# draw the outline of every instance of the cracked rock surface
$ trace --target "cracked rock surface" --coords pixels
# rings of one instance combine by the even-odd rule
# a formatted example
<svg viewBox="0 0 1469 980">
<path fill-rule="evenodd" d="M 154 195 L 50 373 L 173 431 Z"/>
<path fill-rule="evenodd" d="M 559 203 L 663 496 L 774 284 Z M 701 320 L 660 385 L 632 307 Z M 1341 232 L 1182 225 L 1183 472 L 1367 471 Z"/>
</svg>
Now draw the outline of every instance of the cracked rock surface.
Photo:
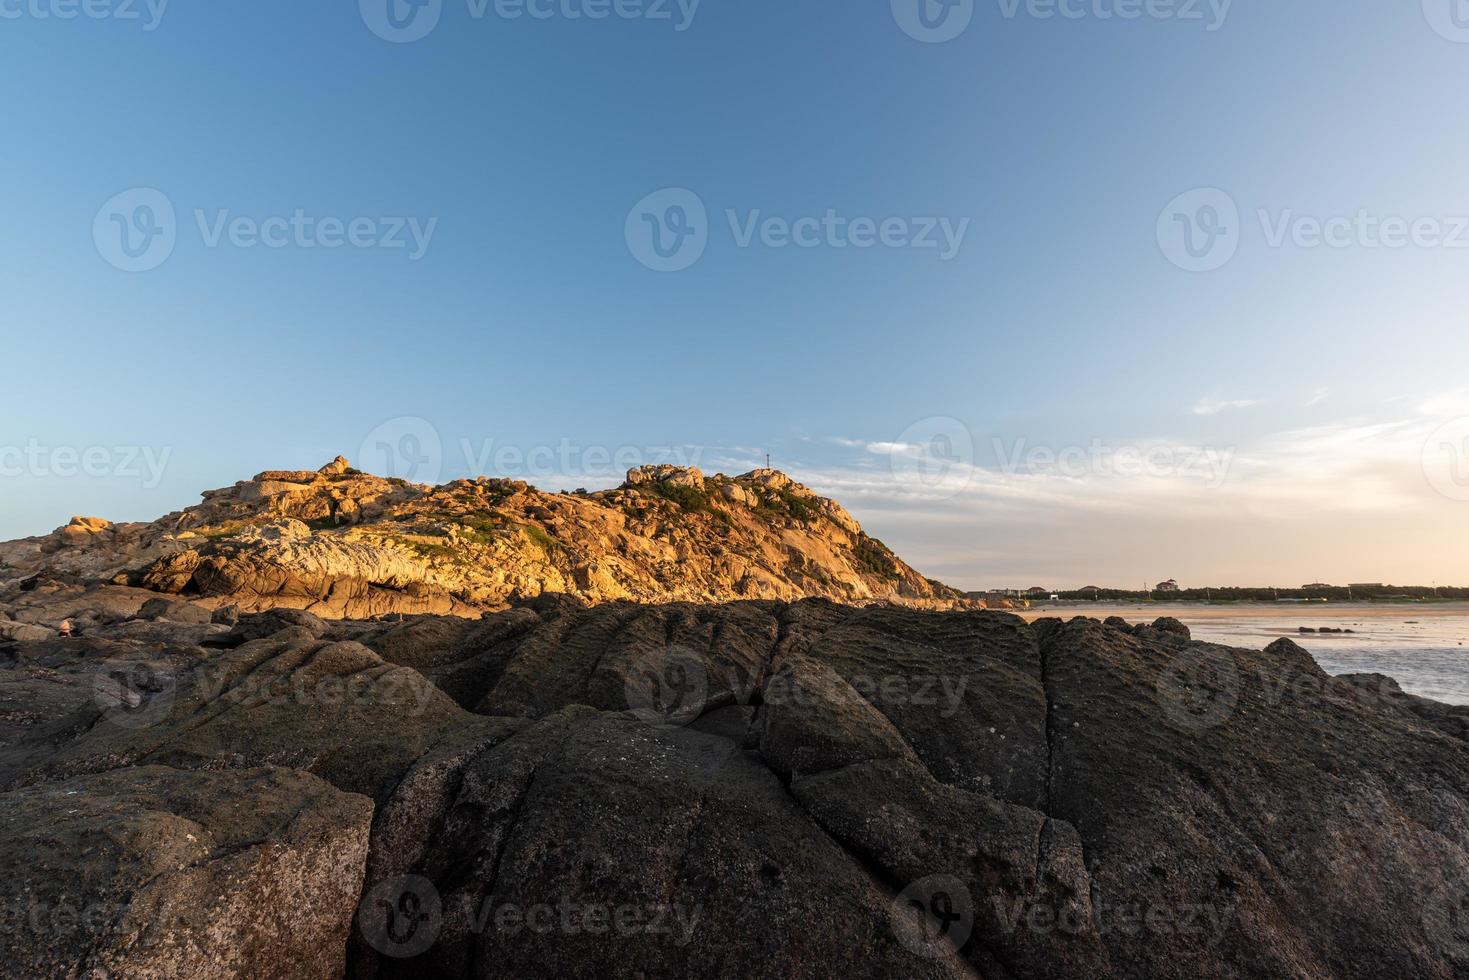
<svg viewBox="0 0 1469 980">
<path fill-rule="evenodd" d="M 593 606 L 549 597 L 476 620 L 431 616 L 332 622 L 284 609 L 208 624 L 163 604 L 90 636 L 0 641 L 0 896 L 9 908 L 92 905 L 106 910 L 65 933 L 47 916 L 6 930 L 0 970 L 16 976 L 605 977 L 1452 977 L 1469 975 L 1469 753 L 1457 715 L 1359 678 L 1331 678 L 1289 640 L 1256 652 L 1193 642 L 1176 623 L 1025 622 L 1002 613 L 840 605 L 825 601 Z"/>
</svg>

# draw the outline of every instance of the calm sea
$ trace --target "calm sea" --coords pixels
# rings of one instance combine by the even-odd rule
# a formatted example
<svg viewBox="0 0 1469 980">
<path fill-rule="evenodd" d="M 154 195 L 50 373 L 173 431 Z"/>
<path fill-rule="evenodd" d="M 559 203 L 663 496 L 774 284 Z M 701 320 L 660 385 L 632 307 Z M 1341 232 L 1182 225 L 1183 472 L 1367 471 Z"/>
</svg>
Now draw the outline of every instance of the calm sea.
<svg viewBox="0 0 1469 980">
<path fill-rule="evenodd" d="M 1330 623 L 1318 617 L 1295 619 L 1279 615 L 1213 619 L 1188 624 L 1197 639 L 1237 646 L 1260 647 L 1281 636 L 1289 636 L 1310 652 L 1328 674 L 1377 673 L 1393 677 L 1406 692 L 1448 703 L 1469 705 L 1469 616 L 1438 616 L 1415 619 L 1411 611 L 1401 611 L 1399 620 L 1379 617 L 1353 617 L 1350 612 Z M 1324 625 L 1355 630 L 1352 634 L 1298 634 L 1299 626 L 1318 628 Z"/>
<path fill-rule="evenodd" d="M 1038 615 L 1120 615 L 1132 622 L 1148 621 L 1162 615 L 1174 615 L 1190 627 L 1194 639 L 1257 650 L 1286 635 L 1308 650 L 1328 674 L 1379 673 L 1393 677 L 1406 692 L 1448 703 L 1469 705 L 1469 607 L 1457 603 L 1452 609 L 1431 605 L 1296 606 L 1282 605 L 1241 607 L 1127 606 L 1085 608 L 1086 604 L 1067 605 L 1064 609 L 1030 610 L 1027 617 Z M 1352 634 L 1299 634 L 1301 626 L 1317 629 L 1327 627 L 1354 630 Z"/>
</svg>

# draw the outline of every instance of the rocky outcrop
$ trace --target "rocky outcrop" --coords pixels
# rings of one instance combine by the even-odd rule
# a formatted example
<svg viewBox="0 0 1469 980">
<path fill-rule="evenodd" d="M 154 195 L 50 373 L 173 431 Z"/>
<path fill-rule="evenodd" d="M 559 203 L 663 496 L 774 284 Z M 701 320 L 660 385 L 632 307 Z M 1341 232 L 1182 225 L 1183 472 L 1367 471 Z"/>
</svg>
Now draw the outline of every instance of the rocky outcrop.
<svg viewBox="0 0 1469 980">
<path fill-rule="evenodd" d="M 202 503 L 149 524 L 114 525 L 82 517 L 47 537 L 0 544 L 0 596 L 15 595 L 21 582 L 43 579 L 71 586 L 126 585 L 202 603 L 208 609 L 231 604 L 247 610 L 298 607 L 329 618 L 368 618 L 394 613 L 474 616 L 546 594 L 566 594 L 590 603 L 624 600 L 655 602 L 823 597 L 850 603 L 885 602 L 936 608 L 978 605 L 909 568 L 840 506 L 771 469 L 732 478 L 670 465 L 633 469 L 622 488 L 596 493 L 546 493 L 519 481 L 482 479 L 429 487 L 359 473 L 339 456 L 318 471 L 266 471 L 233 487 L 204 493 Z"/>
<path fill-rule="evenodd" d="M 1338 679 L 1355 685 L 1364 697 L 1408 711 L 1428 724 L 1462 741 L 1469 742 L 1469 705 L 1448 705 L 1405 693 L 1394 679 L 1380 674 L 1354 674 L 1342 676 Z"/>
<path fill-rule="evenodd" d="M 0 793 L 0 897 L 7 916 L 3 974 L 16 977 L 295 978 L 333 978 L 343 976 L 348 933 L 361 889 L 372 810 L 369 800 L 337 791 L 321 780 L 286 769 L 248 769 L 227 773 L 177 770 L 149 765 Z"/>
<path fill-rule="evenodd" d="M 222 615 L 228 624 L 128 619 L 74 639 L 0 645 L 0 791 L 15 894 L 120 896 L 128 911 L 95 932 L 27 951 L 7 936 L 1 953 L 42 976 L 104 965 L 118 975 L 155 975 L 155 948 L 184 951 L 182 963 L 204 976 L 503 977 L 845 976 L 1454 978 L 1469 969 L 1461 905 L 1469 883 L 1469 748 L 1437 708 L 1365 691 L 1361 678 L 1331 678 L 1288 639 L 1256 652 L 1191 641 L 1171 625 L 1021 620 L 1001 613 L 844 606 L 822 601 L 644 605 L 546 599 L 482 618 L 418 617 L 376 622 L 326 621 L 297 610 Z M 322 896 L 308 925 L 278 907 L 271 887 Z M 197 959 L 197 928 L 230 934 L 216 962 Z"/>
</svg>

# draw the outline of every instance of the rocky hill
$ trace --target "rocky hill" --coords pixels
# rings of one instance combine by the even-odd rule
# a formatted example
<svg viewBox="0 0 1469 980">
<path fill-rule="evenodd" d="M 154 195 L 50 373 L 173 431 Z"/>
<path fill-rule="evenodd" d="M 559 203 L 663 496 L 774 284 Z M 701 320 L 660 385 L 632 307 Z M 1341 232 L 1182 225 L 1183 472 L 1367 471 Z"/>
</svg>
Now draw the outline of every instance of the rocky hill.
<svg viewBox="0 0 1469 980">
<path fill-rule="evenodd" d="M 1461 709 L 1411 703 L 1371 678 L 1330 678 L 1288 638 L 1253 652 L 1194 642 L 1177 622 L 1024 621 L 1002 613 L 844 607 L 820 600 L 657 606 L 547 598 L 484 617 L 331 622 L 291 609 L 192 623 L 192 603 L 99 627 L 81 637 L 0 642 L 0 908 L 0 976 L 245 978 L 865 978 L 1451 978 L 1469 975 L 1469 754 Z"/>
<path fill-rule="evenodd" d="M 364 618 L 391 613 L 479 614 L 548 593 L 568 594 L 591 603 L 625 600 L 652 602 L 822 597 L 849 603 L 886 602 L 942 608 L 966 603 L 956 591 L 918 575 L 839 506 L 774 470 L 759 470 L 737 477 L 706 477 L 696 469 L 667 466 L 633 469 L 623 487 L 605 492 L 548 493 L 514 480 L 484 478 L 431 487 L 359 473 L 340 457 L 318 471 L 273 471 L 204 495 L 202 503 L 147 524 L 121 524 L 80 517 L 48 536 L 0 545 L 0 591 L 45 584 L 54 589 L 108 583 L 193 599 L 208 607 L 235 605 L 248 612 L 280 607 L 305 609 L 322 616 Z"/>
</svg>

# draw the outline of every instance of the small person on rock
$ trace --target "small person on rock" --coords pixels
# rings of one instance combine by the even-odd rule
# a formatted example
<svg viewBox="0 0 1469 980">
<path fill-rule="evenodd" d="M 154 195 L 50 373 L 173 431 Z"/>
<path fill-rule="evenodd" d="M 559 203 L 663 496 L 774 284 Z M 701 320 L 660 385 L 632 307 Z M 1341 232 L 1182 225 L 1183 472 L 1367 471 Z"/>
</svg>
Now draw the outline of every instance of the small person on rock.
<svg viewBox="0 0 1469 980">
<path fill-rule="evenodd" d="M 64 619 L 59 626 L 59 636 L 63 638 L 71 638 L 74 634 L 74 628 L 71 619 Z"/>
</svg>

